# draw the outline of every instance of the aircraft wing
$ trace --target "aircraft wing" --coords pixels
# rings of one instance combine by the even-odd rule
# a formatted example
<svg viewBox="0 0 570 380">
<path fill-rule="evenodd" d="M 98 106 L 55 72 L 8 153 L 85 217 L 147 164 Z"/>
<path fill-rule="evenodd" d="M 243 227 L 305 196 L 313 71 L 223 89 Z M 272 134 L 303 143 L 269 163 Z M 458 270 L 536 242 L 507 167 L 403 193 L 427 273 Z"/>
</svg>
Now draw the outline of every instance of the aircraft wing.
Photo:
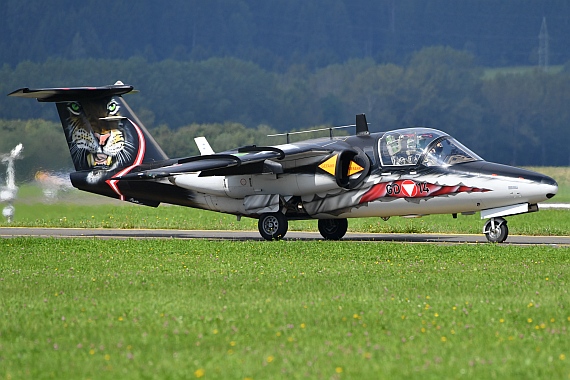
<svg viewBox="0 0 570 380">
<path fill-rule="evenodd" d="M 115 179 L 128 181 L 139 180 L 144 180 L 164 178 L 181 174 L 200 172 L 206 175 L 249 174 L 272 172 L 277 173 L 282 173 L 284 169 L 282 165 L 293 160 L 321 159 L 330 154 L 333 150 L 310 144 L 302 145 L 288 144 L 283 146 L 269 147 L 247 146 L 239 149 L 218 154 L 195 156 L 180 159 L 174 164 L 158 168 L 131 172 L 122 176 L 115 177 Z"/>
</svg>

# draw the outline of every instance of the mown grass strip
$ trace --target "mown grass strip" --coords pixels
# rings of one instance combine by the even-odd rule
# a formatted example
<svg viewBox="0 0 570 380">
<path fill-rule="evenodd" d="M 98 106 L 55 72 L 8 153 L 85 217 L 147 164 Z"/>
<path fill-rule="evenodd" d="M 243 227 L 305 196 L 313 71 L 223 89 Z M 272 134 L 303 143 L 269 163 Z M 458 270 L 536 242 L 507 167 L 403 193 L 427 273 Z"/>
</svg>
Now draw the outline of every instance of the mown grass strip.
<svg viewBox="0 0 570 380">
<path fill-rule="evenodd" d="M 251 242 L 155 240 L 151 241 L 16 238 L 0 240 L 0 311 L 0 376 L 4 378 L 216 378 L 257 379 L 283 377 L 294 378 L 457 378 L 567 378 L 570 374 L 569 297 L 570 250 L 565 248 L 518 247 L 494 245 L 450 246 L 309 241 Z"/>
<path fill-rule="evenodd" d="M 257 230 L 257 221 L 249 218 L 244 218 L 238 223 L 235 216 L 176 206 L 161 206 L 157 208 L 138 206 L 75 190 L 60 191 L 55 203 L 44 203 L 46 200 L 39 186 L 29 184 L 21 187 L 16 205 L 16 213 L 14 222 L 9 224 L 1 217 L 0 226 L 98 228 L 137 228 L 182 229 Z M 449 215 L 432 215 L 417 219 L 407 219 L 395 217 L 386 222 L 379 218 L 349 219 L 349 231 L 365 233 L 457 233 L 480 234 L 484 223 L 477 214 L 469 216 L 460 215 L 456 220 Z M 566 210 L 544 210 L 536 213 L 508 217 L 510 234 L 533 235 L 570 235 L 570 212 Z M 535 167 L 530 169 L 550 176 L 558 180 L 559 188 L 558 195 L 548 202 L 570 202 L 570 167 Z M 317 231 L 317 223 L 313 220 L 307 221 L 295 221 L 290 223 L 290 230 Z"/>
<path fill-rule="evenodd" d="M 65 203 L 45 204 L 39 203 L 17 205 L 14 223 L 8 224 L 5 220 L 0 221 L 0 226 L 16 226 L 78 228 L 121 228 L 125 229 L 136 228 L 179 229 L 197 230 L 201 229 L 216 230 L 257 230 L 257 220 L 245 218 L 238 222 L 235 216 L 213 212 L 175 206 L 163 206 L 152 208 L 122 203 L 118 204 L 82 205 Z M 377 218 L 349 219 L 349 231 L 365 233 L 458 233 L 481 234 L 484 222 L 477 215 L 461 216 L 454 220 L 450 215 L 431 215 L 416 219 L 410 219 L 395 217 L 387 221 Z M 510 234 L 557 236 L 570 235 L 570 212 L 566 210 L 543 210 L 537 213 L 519 215 L 508 217 Z M 317 231 L 317 220 L 308 221 L 291 221 L 289 227 L 290 231 Z"/>
</svg>

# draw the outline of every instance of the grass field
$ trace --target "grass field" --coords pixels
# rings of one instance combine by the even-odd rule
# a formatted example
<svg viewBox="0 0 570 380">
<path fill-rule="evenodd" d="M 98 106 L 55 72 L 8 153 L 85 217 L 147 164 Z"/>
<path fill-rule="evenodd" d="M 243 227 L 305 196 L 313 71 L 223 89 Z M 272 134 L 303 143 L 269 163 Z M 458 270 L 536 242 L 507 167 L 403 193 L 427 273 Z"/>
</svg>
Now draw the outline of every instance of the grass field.
<svg viewBox="0 0 570 380">
<path fill-rule="evenodd" d="M 0 322 L 0 377 L 7 379 L 33 378 L 130 379 L 178 378 L 235 379 L 304 378 L 326 379 L 489 378 L 512 379 L 570 379 L 570 298 L 569 294 L 570 250 L 563 248 L 489 245 L 451 246 L 341 242 L 222 242 L 165 240 L 145 241 L 117 241 L 16 238 L 0 240 L 0 277 L 2 318 Z"/>
<path fill-rule="evenodd" d="M 173 206 L 162 206 L 155 208 L 125 204 L 77 205 L 61 203 L 54 204 L 17 204 L 15 221 L 10 224 L 1 220 L 0 226 L 25 226 L 85 228 L 146 228 L 195 230 L 199 229 L 218 230 L 257 230 L 257 219 L 243 218 L 239 223 L 234 216 L 212 212 Z M 480 234 L 484 223 L 477 215 L 461 216 L 454 220 L 450 215 L 435 215 L 414 219 L 394 217 L 387 221 L 377 218 L 349 219 L 349 231 L 368 233 L 457 233 Z M 545 235 L 555 235 L 559 236 L 570 235 L 570 212 L 566 210 L 545 210 L 535 213 L 508 217 L 510 234 Z M 289 231 L 317 231 L 317 221 L 293 221 L 289 223 Z"/>
<path fill-rule="evenodd" d="M 545 378 L 570 379 L 569 248 L 480 245 L 446 245 L 307 241 L 256 242 L 178 240 L 119 240 L 14 238 L 0 240 L 0 311 L 0 379 L 56 378 L 75 379 L 254 379 L 289 378 L 342 379 L 474 378 L 529 379 Z M 14 226 L 124 228 L 227 229 L 257 230 L 256 221 L 246 218 L 238 223 L 233 216 L 173 206 L 152 209 L 70 191 L 54 203 L 44 203 L 39 188 L 23 185 L 17 205 Z M 361 232 L 448 232 L 481 233 L 482 222 L 477 215 L 453 217 L 444 215 L 415 219 L 393 218 L 386 222 L 378 218 L 350 219 L 349 230 Z M 509 218 L 510 234 L 570 235 L 570 211 L 549 210 Z M 555 202 L 570 201 L 570 170 L 565 168 L 538 169 L 558 180 L 561 188 Z M 317 230 L 315 221 L 291 222 L 290 230 Z"/>
</svg>

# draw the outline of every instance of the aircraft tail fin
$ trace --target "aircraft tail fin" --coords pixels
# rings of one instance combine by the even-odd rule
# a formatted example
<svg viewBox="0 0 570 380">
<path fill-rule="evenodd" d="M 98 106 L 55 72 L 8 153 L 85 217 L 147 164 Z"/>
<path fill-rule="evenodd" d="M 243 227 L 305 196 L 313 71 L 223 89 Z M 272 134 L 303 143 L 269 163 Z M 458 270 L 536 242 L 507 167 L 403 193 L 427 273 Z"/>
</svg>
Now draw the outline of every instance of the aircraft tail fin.
<svg viewBox="0 0 570 380">
<path fill-rule="evenodd" d="M 101 87 L 52 88 L 36 89 L 25 88 L 12 92 L 9 96 L 29 98 L 35 98 L 41 102 L 55 102 L 76 171 L 92 171 L 98 173 L 97 177 L 110 178 L 121 172 L 128 171 L 138 165 L 167 160 L 167 156 L 153 138 L 121 96 L 132 91 L 134 87 L 118 82 L 114 85 Z"/>
</svg>

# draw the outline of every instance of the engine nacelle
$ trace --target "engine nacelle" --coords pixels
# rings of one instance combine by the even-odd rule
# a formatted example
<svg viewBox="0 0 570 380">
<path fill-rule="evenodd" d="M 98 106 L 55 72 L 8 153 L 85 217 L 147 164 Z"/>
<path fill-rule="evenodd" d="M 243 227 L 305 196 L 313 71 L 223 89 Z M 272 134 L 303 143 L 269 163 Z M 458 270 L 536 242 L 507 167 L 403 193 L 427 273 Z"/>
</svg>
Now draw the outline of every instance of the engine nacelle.
<svg viewBox="0 0 570 380">
<path fill-rule="evenodd" d="M 317 167 L 334 176 L 337 186 L 346 189 L 353 189 L 359 186 L 364 180 L 368 174 L 370 169 L 370 161 L 367 155 L 361 150 L 357 148 L 336 152 Z"/>
<path fill-rule="evenodd" d="M 277 194 L 291 196 L 303 196 L 318 193 L 324 193 L 341 188 L 348 189 L 354 189 L 362 183 L 370 171 L 370 161 L 367 155 L 359 149 L 355 148 L 336 152 L 320 164 L 316 172 L 276 174 L 272 173 L 231 175 L 225 176 L 206 176 L 202 177 L 197 173 L 183 174 L 172 177 L 170 181 L 177 186 L 203 193 L 240 199 L 250 195 Z"/>
</svg>

